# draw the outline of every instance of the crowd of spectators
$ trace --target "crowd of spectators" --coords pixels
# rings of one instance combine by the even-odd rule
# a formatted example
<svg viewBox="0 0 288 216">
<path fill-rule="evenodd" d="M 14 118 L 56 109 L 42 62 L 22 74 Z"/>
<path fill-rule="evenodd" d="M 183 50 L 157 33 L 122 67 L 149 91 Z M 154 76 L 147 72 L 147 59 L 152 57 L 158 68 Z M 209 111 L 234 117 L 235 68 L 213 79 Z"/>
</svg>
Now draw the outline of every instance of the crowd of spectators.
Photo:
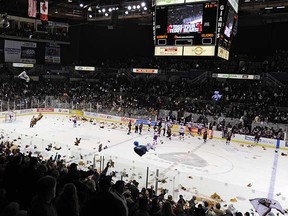
<svg viewBox="0 0 288 216">
<path fill-rule="evenodd" d="M 101 68 L 154 68 L 167 73 L 172 72 L 194 72 L 199 70 L 202 71 L 209 71 L 223 73 L 259 74 L 260 75 L 264 73 L 277 72 L 288 72 L 288 49 L 277 49 L 270 55 L 236 54 L 230 53 L 229 61 L 218 58 L 207 58 L 203 57 L 195 58 L 186 57 L 180 58 L 174 57 L 146 57 L 128 58 L 124 57 L 118 58 L 102 58 L 100 57 L 92 61 L 87 61 L 79 62 L 80 65 L 92 65 Z"/>
<path fill-rule="evenodd" d="M 94 75 L 94 82 L 89 82 L 82 80 L 75 81 L 51 79 L 45 79 L 40 76 L 39 81 L 31 81 L 27 83 L 22 80 L 13 77 L 2 83 L 2 87 L 0 91 L 0 99 L 2 103 L 16 101 L 16 109 L 33 106 L 47 106 L 52 99 L 61 103 L 65 102 L 76 105 L 80 109 L 91 108 L 97 112 L 110 111 L 119 115 L 132 117 L 133 112 L 141 113 L 147 116 L 156 115 L 161 110 L 168 110 L 178 112 L 178 118 L 181 118 L 185 112 L 199 114 L 205 116 L 213 116 L 217 118 L 221 116 L 238 119 L 243 123 L 244 128 L 248 128 L 251 133 L 251 122 L 262 123 L 278 123 L 287 124 L 288 119 L 287 86 L 270 88 L 270 86 L 263 85 L 262 80 L 236 80 L 232 79 L 220 80 L 211 77 L 199 83 L 192 83 L 193 78 L 184 78 L 172 76 L 168 74 L 129 76 L 124 72 L 106 73 L 105 70 Z M 215 90 L 219 91 L 222 96 L 218 102 L 211 99 Z M 277 134 L 278 128 L 270 128 L 269 130 Z"/>
</svg>

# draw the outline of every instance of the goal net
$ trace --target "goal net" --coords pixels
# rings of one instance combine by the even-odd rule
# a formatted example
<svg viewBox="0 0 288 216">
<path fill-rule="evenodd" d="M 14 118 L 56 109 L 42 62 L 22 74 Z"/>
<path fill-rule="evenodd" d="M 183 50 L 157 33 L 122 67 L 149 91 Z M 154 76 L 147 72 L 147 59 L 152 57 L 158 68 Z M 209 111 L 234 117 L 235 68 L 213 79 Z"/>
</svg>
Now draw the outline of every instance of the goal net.
<svg viewBox="0 0 288 216">
<path fill-rule="evenodd" d="M 9 113 L 5 113 L 5 120 L 3 121 L 7 122 L 11 122 L 16 121 L 16 113 L 12 112 L 13 113 L 7 112 Z"/>
</svg>

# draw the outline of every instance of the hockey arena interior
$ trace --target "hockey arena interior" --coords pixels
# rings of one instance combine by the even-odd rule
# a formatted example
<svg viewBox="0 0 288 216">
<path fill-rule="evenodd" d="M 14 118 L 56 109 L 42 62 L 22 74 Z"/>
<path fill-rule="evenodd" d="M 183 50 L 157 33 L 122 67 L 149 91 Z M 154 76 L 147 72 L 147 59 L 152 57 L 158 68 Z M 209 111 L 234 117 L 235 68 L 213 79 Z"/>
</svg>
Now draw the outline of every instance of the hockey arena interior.
<svg viewBox="0 0 288 216">
<path fill-rule="evenodd" d="M 129 216 L 257 216 L 288 215 L 287 163 L 288 157 L 288 87 L 288 45 L 285 32 L 288 22 L 288 1 L 224 0 L 197 0 L 115 1 L 68 0 L 1 0 L 0 8 L 0 216 L 87 216 L 98 215 Z"/>
</svg>

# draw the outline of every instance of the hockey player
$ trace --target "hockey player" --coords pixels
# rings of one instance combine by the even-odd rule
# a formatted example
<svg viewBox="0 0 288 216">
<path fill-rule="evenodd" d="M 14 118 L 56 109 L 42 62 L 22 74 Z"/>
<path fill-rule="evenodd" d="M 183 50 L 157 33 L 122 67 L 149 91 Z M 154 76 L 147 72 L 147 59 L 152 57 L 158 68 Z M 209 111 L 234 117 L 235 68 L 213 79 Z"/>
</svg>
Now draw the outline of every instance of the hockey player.
<svg viewBox="0 0 288 216">
<path fill-rule="evenodd" d="M 148 131 L 150 131 L 151 125 L 151 119 L 150 117 L 147 121 L 148 129 Z"/>
<path fill-rule="evenodd" d="M 12 122 L 14 115 L 13 111 L 11 110 L 9 110 L 8 113 L 9 122 Z"/>
<path fill-rule="evenodd" d="M 198 123 L 197 126 L 197 133 L 200 137 L 202 135 L 202 131 L 203 125 L 202 123 Z"/>
<path fill-rule="evenodd" d="M 162 124 L 162 119 L 159 119 L 157 123 L 157 126 L 158 136 L 161 136 Z"/>
<path fill-rule="evenodd" d="M 139 133 L 141 136 L 142 132 L 143 126 L 143 121 L 141 121 L 141 123 L 139 125 Z"/>
<path fill-rule="evenodd" d="M 162 129 L 163 133 L 162 133 L 165 138 L 165 133 L 167 129 L 167 121 L 165 120 L 166 121 L 162 121 Z"/>
<path fill-rule="evenodd" d="M 208 133 L 207 128 L 204 128 L 203 135 L 203 140 L 205 144 L 207 141 Z"/>
<path fill-rule="evenodd" d="M 159 136 L 159 131 L 158 133 L 157 127 L 154 131 L 153 140 L 153 145 L 157 145 L 157 141 Z"/>
<path fill-rule="evenodd" d="M 230 144 L 232 135 L 233 135 L 232 130 L 231 130 L 227 132 L 226 135 L 226 145 Z"/>
<path fill-rule="evenodd" d="M 135 128 L 135 133 L 138 133 L 139 129 L 138 122 L 137 120 L 135 123 L 135 127 L 134 130 Z"/>
<path fill-rule="evenodd" d="M 172 130 L 172 126 L 171 122 L 168 122 L 166 126 L 167 126 L 167 139 L 168 137 L 170 141 L 171 140 Z"/>
<path fill-rule="evenodd" d="M 128 130 L 127 135 L 130 135 L 132 127 L 132 124 L 131 119 L 128 124 Z"/>
<path fill-rule="evenodd" d="M 182 123 L 179 128 L 179 138 L 180 140 L 184 140 L 185 128 L 185 127 Z"/>
<path fill-rule="evenodd" d="M 73 124 L 73 127 L 77 127 L 77 117 L 75 116 L 73 116 L 72 120 Z"/>
<path fill-rule="evenodd" d="M 254 144 L 258 144 L 260 140 L 261 135 L 261 131 L 259 131 L 255 134 L 254 143 Z"/>
</svg>

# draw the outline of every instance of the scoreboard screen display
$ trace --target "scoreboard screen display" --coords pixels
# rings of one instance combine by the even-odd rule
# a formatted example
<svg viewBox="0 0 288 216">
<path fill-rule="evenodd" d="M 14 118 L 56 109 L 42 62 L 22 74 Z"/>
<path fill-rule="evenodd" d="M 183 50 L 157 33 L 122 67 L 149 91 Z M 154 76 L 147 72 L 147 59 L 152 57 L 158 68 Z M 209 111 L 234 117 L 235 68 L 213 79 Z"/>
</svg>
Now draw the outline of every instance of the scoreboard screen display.
<svg viewBox="0 0 288 216">
<path fill-rule="evenodd" d="M 227 60 L 229 59 L 229 52 L 233 38 L 236 35 L 237 31 L 238 15 L 231 4 L 228 2 L 223 13 L 223 19 L 221 30 L 219 33 L 218 44 L 218 56 Z"/>
<path fill-rule="evenodd" d="M 210 56 L 214 56 L 215 54 L 216 35 L 217 11 L 217 2 L 198 2 L 194 3 L 156 6 L 154 27 L 155 47 L 155 55 L 162 56 L 168 55 L 191 56 L 197 55 Z"/>
</svg>

